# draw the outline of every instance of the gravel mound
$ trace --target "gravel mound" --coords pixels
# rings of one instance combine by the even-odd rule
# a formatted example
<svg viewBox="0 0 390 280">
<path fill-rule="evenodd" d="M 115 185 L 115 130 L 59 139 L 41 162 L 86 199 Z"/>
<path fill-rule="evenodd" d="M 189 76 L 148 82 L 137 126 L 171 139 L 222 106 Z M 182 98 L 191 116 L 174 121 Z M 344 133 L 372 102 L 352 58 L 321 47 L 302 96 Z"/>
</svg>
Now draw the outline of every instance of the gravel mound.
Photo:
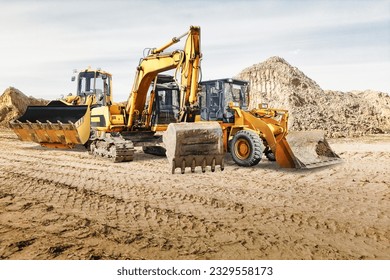
<svg viewBox="0 0 390 280">
<path fill-rule="evenodd" d="M 48 102 L 42 99 L 36 99 L 32 97 L 28 97 L 20 91 L 13 87 L 8 87 L 0 97 L 0 126 L 9 127 L 9 122 L 23 115 L 26 110 L 27 106 L 32 105 L 46 105 Z"/>
<path fill-rule="evenodd" d="M 265 61 L 242 70 L 235 78 L 250 81 L 250 108 L 255 108 L 260 103 L 267 103 L 271 107 L 290 110 L 289 126 L 291 130 L 302 131 L 316 129 L 325 130 L 328 137 L 355 137 L 368 134 L 385 133 L 390 133 L 390 97 L 387 93 L 371 91 L 372 90 L 347 92 L 324 90 L 314 81 L 297 68 L 292 66 L 281 57 L 271 57 Z"/>
</svg>

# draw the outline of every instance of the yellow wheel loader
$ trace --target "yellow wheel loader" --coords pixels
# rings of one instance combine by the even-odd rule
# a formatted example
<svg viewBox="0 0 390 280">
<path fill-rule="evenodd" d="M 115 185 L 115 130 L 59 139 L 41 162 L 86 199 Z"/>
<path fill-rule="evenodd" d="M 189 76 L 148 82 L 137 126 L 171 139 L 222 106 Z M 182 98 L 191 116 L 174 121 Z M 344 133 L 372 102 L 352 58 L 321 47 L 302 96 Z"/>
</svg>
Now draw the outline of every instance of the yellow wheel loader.
<svg viewBox="0 0 390 280">
<path fill-rule="evenodd" d="M 29 106 L 23 116 L 16 120 L 11 122 L 10 125 L 21 141 L 31 141 L 36 142 L 45 147 L 52 148 L 71 148 L 79 144 L 84 145 L 89 149 L 92 154 L 99 155 L 110 159 L 115 162 L 128 161 L 133 160 L 134 144 L 117 134 L 123 130 L 125 114 L 122 106 L 113 103 L 111 90 L 112 86 L 112 77 L 110 73 L 100 70 L 93 70 L 89 68 L 78 73 L 77 82 L 77 91 L 76 95 L 70 95 L 60 100 L 51 101 L 47 106 Z"/>
<path fill-rule="evenodd" d="M 223 167 L 224 152 L 221 135 L 222 131 L 221 127 L 204 123 L 193 123 L 199 112 L 197 104 L 198 82 L 199 78 L 201 54 L 200 45 L 200 27 L 191 26 L 189 31 L 158 48 L 149 49 L 148 54 L 141 59 L 137 69 L 133 87 L 126 105 L 122 106 L 113 102 L 112 93 L 111 75 L 105 71 L 87 69 L 79 73 L 77 80 L 77 94 L 69 96 L 59 101 L 52 101 L 46 106 L 30 106 L 22 117 L 10 124 L 20 140 L 37 142 L 43 146 L 54 148 L 71 148 L 78 144 L 84 144 L 92 154 L 109 158 L 116 162 L 133 160 L 134 146 L 148 147 L 162 142 L 162 137 L 155 132 L 166 131 L 170 122 L 171 137 L 165 138 L 165 143 L 170 148 L 167 152 L 168 158 L 171 162 L 173 172 L 178 166 L 184 174 L 185 167 L 191 167 L 192 171 L 197 166 L 202 166 L 202 171 L 209 165 L 214 170 L 216 165 Z M 162 98 L 164 90 L 156 94 L 156 89 L 158 82 L 158 75 L 169 70 L 175 70 L 174 80 L 178 86 L 179 98 L 177 104 L 173 104 L 173 100 L 163 100 L 169 102 L 163 106 L 177 106 L 175 116 L 167 122 L 161 121 L 162 100 L 156 102 L 156 98 Z M 183 37 L 187 37 L 184 48 L 168 52 L 164 52 L 169 47 L 179 42 Z M 179 122 L 192 122 L 191 126 L 182 126 Z M 202 146 L 201 152 L 198 147 Z"/>
<path fill-rule="evenodd" d="M 225 151 L 230 151 L 234 162 L 240 166 L 253 166 L 259 163 L 264 154 L 271 161 L 276 161 L 282 168 L 310 168 L 333 164 L 341 161 L 338 155 L 332 151 L 322 131 L 294 132 L 288 132 L 288 110 L 269 108 L 264 104 L 259 104 L 259 108 L 248 110 L 249 98 L 247 88 L 249 82 L 232 79 L 220 79 L 200 82 L 201 90 L 199 94 L 199 101 L 201 110 L 199 118 L 203 121 L 218 121 L 223 131 L 223 142 Z"/>
</svg>

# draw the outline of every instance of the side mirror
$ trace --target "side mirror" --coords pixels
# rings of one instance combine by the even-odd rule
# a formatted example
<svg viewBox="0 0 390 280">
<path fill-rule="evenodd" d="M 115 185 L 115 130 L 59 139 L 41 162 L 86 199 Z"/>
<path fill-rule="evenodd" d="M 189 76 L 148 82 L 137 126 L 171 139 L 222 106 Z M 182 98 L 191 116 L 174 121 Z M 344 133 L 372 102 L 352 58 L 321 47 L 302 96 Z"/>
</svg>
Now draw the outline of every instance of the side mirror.
<svg viewBox="0 0 390 280">
<path fill-rule="evenodd" d="M 74 77 L 76 76 L 72 76 L 71 79 L 72 82 L 74 82 L 76 78 Z"/>
<path fill-rule="evenodd" d="M 106 80 L 107 79 L 107 75 L 105 74 L 103 74 L 102 77 L 103 80 Z"/>
</svg>

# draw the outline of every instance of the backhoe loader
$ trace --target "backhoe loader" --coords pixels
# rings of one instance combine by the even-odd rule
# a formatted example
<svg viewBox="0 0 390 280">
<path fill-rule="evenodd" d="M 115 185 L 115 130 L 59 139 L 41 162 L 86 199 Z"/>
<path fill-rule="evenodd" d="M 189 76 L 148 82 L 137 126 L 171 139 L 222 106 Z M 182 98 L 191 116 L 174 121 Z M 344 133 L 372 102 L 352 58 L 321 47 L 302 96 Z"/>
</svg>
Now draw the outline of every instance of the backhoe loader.
<svg viewBox="0 0 390 280">
<path fill-rule="evenodd" d="M 220 79 L 201 82 L 201 91 L 199 95 L 199 100 L 201 112 L 200 117 L 201 121 L 218 121 L 223 129 L 223 141 L 225 151 L 230 151 L 233 161 L 240 166 L 253 166 L 259 163 L 263 154 L 271 161 L 276 161 L 282 168 L 311 168 L 334 164 L 341 161 L 338 155 L 332 151 L 322 131 L 288 132 L 288 111 L 283 109 L 270 108 L 265 104 L 259 104 L 257 109 L 248 110 L 249 98 L 247 89 L 249 82 L 233 79 Z"/>
<path fill-rule="evenodd" d="M 79 73 L 77 81 L 77 94 L 68 96 L 61 100 L 52 101 L 46 106 L 29 106 L 24 115 L 10 124 L 20 140 L 36 142 L 46 147 L 59 148 L 72 148 L 77 144 L 84 144 L 92 154 L 108 158 L 116 162 L 129 161 L 133 160 L 134 146 L 145 146 L 154 145 L 162 141 L 161 136 L 156 135 L 156 132 L 166 130 L 169 123 L 162 123 L 158 121 L 155 103 L 158 74 L 170 70 L 175 70 L 174 79 L 179 89 L 179 101 L 176 116 L 168 122 L 176 123 L 170 125 L 171 137 L 166 141 L 168 158 L 171 162 L 173 172 L 178 166 L 184 174 L 185 167 L 191 167 L 191 171 L 197 166 L 201 166 L 204 172 L 206 166 L 211 166 L 212 172 L 218 164 L 223 171 L 224 161 L 224 153 L 222 139 L 222 130 L 218 123 L 194 123 L 196 117 L 199 113 L 197 98 L 201 56 L 200 43 L 200 27 L 191 26 L 189 31 L 158 48 L 150 49 L 148 54 L 141 59 L 137 67 L 133 87 L 125 106 L 114 103 L 111 90 L 112 86 L 111 75 L 105 71 L 87 69 Z M 171 52 L 163 52 L 168 48 L 187 36 L 184 48 L 175 50 Z M 191 122 L 191 125 L 181 125 L 180 122 L 185 123 Z M 152 84 L 153 88 L 149 91 Z"/>
</svg>

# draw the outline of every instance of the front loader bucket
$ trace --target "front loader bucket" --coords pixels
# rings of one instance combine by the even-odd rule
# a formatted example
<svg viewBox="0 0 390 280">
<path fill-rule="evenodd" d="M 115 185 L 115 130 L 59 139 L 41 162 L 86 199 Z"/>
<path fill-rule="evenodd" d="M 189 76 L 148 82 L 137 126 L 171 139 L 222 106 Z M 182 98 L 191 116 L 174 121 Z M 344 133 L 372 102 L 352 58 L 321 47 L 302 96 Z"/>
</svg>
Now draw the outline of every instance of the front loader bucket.
<svg viewBox="0 0 390 280">
<path fill-rule="evenodd" d="M 215 172 L 215 166 L 219 165 L 222 171 L 224 168 L 224 159 L 223 136 L 221 126 L 216 122 L 196 122 L 194 123 L 172 123 L 168 125 L 168 127 L 163 136 L 163 140 L 166 150 L 166 155 L 172 166 L 172 174 L 174 173 L 176 168 L 181 168 L 181 174 L 185 173 L 185 168 L 190 167 L 192 172 L 195 172 L 195 166 L 201 166 L 203 172 L 205 172 L 207 166 L 211 166 L 211 171 Z"/>
<path fill-rule="evenodd" d="M 282 139 L 277 145 L 276 150 L 276 160 L 280 166 L 288 168 L 301 168 L 306 169 L 335 164 L 341 162 L 340 158 L 331 148 L 325 138 L 324 131 L 314 130 L 315 131 L 289 132 L 286 138 Z"/>
<path fill-rule="evenodd" d="M 59 101 L 53 101 L 46 106 L 29 106 L 26 111 L 25 114 L 15 121 L 10 122 L 11 127 L 17 135 L 20 140 L 25 141 L 32 141 L 40 144 L 43 146 L 55 148 L 71 148 L 77 144 L 85 144 L 89 138 L 90 132 L 90 111 L 89 106 L 85 105 L 77 106 L 69 106 Z"/>
</svg>

